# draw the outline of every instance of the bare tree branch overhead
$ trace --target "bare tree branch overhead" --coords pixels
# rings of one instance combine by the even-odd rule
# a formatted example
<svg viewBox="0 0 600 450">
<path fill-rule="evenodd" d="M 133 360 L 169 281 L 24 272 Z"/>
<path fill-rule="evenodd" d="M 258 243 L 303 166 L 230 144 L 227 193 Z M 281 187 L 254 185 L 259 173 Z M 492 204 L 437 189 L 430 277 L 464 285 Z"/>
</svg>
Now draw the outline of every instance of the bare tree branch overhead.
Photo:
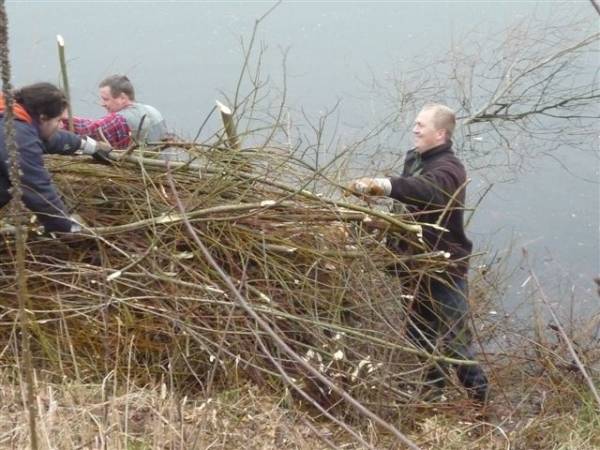
<svg viewBox="0 0 600 450">
<path fill-rule="evenodd" d="M 371 89 L 380 97 L 384 97 L 381 109 L 394 111 L 388 116 L 389 124 L 394 124 L 393 131 L 410 130 L 410 119 L 425 97 L 452 105 L 457 109 L 460 124 L 456 140 L 472 167 L 488 167 L 492 164 L 513 166 L 542 152 L 546 153 L 565 145 L 575 149 L 591 150 L 593 145 L 594 123 L 600 115 L 597 106 L 600 95 L 597 61 L 600 42 L 600 34 L 590 17 L 568 21 L 555 19 L 552 23 L 528 18 L 499 33 L 488 31 L 471 32 L 451 41 L 447 54 L 423 65 L 421 57 L 410 70 L 402 69 L 385 80 L 375 80 Z M 496 161 L 490 162 L 486 157 L 495 154 Z M 398 162 L 387 162 L 394 167 Z"/>
</svg>

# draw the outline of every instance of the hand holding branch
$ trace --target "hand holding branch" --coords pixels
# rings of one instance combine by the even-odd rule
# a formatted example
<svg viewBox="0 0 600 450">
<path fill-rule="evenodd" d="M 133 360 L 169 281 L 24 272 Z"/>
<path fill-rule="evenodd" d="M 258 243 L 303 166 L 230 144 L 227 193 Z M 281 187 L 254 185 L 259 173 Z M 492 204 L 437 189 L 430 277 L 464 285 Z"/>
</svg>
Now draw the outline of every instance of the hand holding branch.
<svg viewBox="0 0 600 450">
<path fill-rule="evenodd" d="M 353 181 L 349 184 L 347 189 L 344 194 L 346 196 L 352 194 L 360 197 L 365 196 L 389 196 L 391 192 L 391 183 L 389 178 L 373 178 L 365 177 Z"/>
</svg>

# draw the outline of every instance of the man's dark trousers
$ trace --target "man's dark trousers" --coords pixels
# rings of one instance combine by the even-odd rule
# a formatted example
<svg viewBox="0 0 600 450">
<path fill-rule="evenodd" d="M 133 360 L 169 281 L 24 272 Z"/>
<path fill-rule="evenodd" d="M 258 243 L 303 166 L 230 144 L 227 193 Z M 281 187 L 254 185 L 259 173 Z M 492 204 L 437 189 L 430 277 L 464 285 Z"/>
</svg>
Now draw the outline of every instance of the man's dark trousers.
<svg viewBox="0 0 600 450">
<path fill-rule="evenodd" d="M 468 304 L 468 283 L 463 277 L 446 277 L 446 280 L 430 279 L 423 282 L 417 298 L 409 315 L 408 336 L 416 345 L 431 353 L 441 353 L 446 356 L 458 359 L 474 360 L 474 353 L 472 349 L 472 335 L 467 322 Z M 455 369 L 459 380 L 472 398 L 482 403 L 486 401 L 488 385 L 487 377 L 479 365 L 466 365 L 458 364 Z M 435 387 L 444 387 L 447 376 L 448 364 L 437 362 L 428 371 L 426 375 L 426 382 Z"/>
</svg>

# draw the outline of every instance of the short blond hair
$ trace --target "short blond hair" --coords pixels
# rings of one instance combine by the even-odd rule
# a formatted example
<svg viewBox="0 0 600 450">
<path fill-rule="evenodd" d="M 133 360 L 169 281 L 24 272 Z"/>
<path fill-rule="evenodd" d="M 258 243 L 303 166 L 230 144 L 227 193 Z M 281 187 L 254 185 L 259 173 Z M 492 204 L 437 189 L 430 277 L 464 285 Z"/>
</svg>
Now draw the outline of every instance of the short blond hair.
<svg viewBox="0 0 600 450">
<path fill-rule="evenodd" d="M 456 124 L 456 117 L 455 113 L 452 109 L 445 105 L 436 103 L 428 103 L 423 106 L 422 110 L 433 110 L 433 122 L 436 129 L 444 129 L 446 132 L 447 140 L 451 140 Z"/>
</svg>

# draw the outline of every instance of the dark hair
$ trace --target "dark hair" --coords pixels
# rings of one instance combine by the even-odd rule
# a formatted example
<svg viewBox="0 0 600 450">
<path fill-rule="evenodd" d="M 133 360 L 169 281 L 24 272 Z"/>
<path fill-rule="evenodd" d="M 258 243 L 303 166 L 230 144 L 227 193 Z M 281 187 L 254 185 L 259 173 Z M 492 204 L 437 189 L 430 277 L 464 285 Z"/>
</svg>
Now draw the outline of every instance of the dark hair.
<svg viewBox="0 0 600 450">
<path fill-rule="evenodd" d="M 135 93 L 134 88 L 131 82 L 126 75 L 111 75 L 100 82 L 99 87 L 104 87 L 108 86 L 110 89 L 112 97 L 117 97 L 123 93 L 132 101 L 136 100 L 135 99 Z"/>
<path fill-rule="evenodd" d="M 68 105 L 66 97 L 62 90 L 50 83 L 41 82 L 22 87 L 14 91 L 14 100 L 22 106 L 34 119 L 39 120 L 41 115 L 49 119 L 55 118 L 61 116 Z"/>
</svg>

